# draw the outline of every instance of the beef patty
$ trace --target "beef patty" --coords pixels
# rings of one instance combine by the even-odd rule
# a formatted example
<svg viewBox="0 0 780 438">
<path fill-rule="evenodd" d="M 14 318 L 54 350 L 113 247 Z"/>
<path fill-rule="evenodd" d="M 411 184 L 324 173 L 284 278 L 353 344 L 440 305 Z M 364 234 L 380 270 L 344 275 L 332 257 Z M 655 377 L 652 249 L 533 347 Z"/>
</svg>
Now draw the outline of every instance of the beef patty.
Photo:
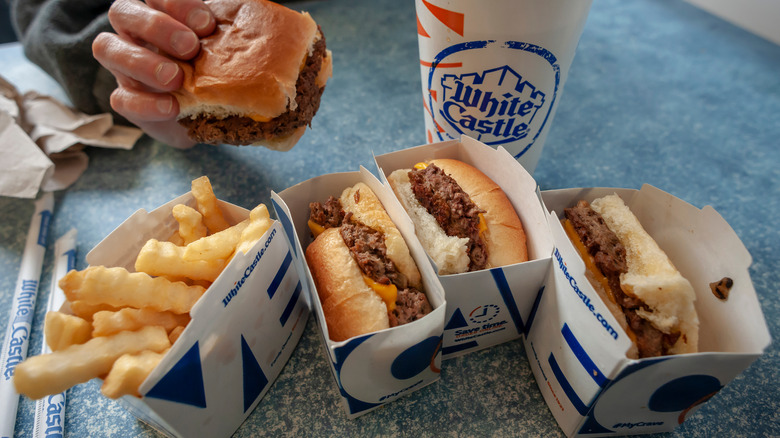
<svg viewBox="0 0 780 438">
<path fill-rule="evenodd" d="M 434 218 L 447 235 L 463 238 L 468 238 L 467 252 L 470 259 L 469 272 L 484 269 L 487 265 L 488 254 L 486 242 L 479 233 L 480 214 L 485 212 L 476 205 L 454 179 L 434 164 L 430 164 L 423 170 L 413 169 L 408 173 L 412 191 L 419 202 Z"/>
</svg>

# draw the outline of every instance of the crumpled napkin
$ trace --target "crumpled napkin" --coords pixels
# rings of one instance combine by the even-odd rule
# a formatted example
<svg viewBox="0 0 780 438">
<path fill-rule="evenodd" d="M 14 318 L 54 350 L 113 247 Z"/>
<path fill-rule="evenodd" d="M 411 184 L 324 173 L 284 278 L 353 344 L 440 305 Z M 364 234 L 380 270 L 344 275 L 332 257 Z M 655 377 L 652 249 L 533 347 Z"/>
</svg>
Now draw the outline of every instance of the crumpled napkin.
<svg viewBox="0 0 780 438">
<path fill-rule="evenodd" d="M 87 115 L 69 107 L 54 98 L 31 91 L 21 95 L 14 86 L 0 76 L 0 165 L 0 195 L 23 198 L 35 198 L 39 190 L 50 191 L 65 189 L 78 179 L 88 166 L 88 158 L 83 146 L 91 146 L 130 150 L 143 133 L 140 129 L 115 125 L 111 114 Z"/>
</svg>

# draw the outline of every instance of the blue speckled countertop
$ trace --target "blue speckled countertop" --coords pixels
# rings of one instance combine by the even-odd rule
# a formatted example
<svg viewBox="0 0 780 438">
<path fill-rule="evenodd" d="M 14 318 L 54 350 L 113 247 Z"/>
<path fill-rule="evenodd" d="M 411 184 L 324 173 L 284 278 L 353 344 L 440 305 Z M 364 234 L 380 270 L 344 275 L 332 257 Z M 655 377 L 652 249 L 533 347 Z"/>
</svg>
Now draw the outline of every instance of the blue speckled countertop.
<svg viewBox="0 0 780 438">
<path fill-rule="evenodd" d="M 639 187 L 647 182 L 699 207 L 711 204 L 730 223 L 753 256 L 751 275 L 772 336 L 779 339 L 780 286 L 777 258 L 780 236 L 773 218 L 780 210 L 780 48 L 678 0 L 594 1 L 536 176 L 541 189 L 587 186 Z M 85 267 L 84 254 L 137 208 L 152 209 L 188 190 L 192 179 L 206 174 L 220 198 L 247 207 L 270 202 L 270 193 L 317 175 L 372 166 L 372 152 L 378 154 L 425 143 L 413 1 L 349 1 L 294 2 L 293 7 L 309 11 L 321 25 L 334 56 L 334 71 L 311 129 L 293 150 L 283 153 L 257 148 L 199 146 L 184 152 L 144 139 L 131 151 L 89 150 L 90 168 L 72 188 L 57 193 L 51 235 L 57 238 L 73 226 L 79 230 L 79 268 Z M 444 362 L 440 381 L 355 420 L 346 419 L 312 318 L 291 360 L 264 399 L 238 430 L 236 436 L 390 435 L 395 436 L 562 436 L 534 381 L 520 340 Z M 670 435 L 691 436 L 780 436 L 780 365 L 776 342 L 760 358 Z M 116 403 L 102 397 L 95 380 L 69 391 L 66 429 L 69 436 L 158 436 Z M 33 204 L 28 200 L 0 198 L 0 327 L 5 327 Z M 62 96 L 49 79 L 23 59 L 18 45 L 0 46 L 1 74 L 22 88 Z M 49 243 L 29 352 L 40 351 L 43 315 L 50 283 L 53 242 Z M 34 403 L 21 399 L 16 436 L 31 436 Z"/>
</svg>

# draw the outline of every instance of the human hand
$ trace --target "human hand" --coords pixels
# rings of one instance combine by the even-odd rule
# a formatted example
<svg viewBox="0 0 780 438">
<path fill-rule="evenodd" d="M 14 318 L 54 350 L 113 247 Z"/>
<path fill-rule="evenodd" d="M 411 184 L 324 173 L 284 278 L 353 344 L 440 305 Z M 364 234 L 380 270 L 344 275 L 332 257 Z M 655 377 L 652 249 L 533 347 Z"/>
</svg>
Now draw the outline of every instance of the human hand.
<svg viewBox="0 0 780 438">
<path fill-rule="evenodd" d="M 216 24 L 213 14 L 201 0 L 148 0 L 144 3 L 137 0 L 116 0 L 109 9 L 109 19 L 116 33 L 101 32 L 95 39 L 92 46 L 94 57 L 117 78 L 118 88 L 111 94 L 111 106 L 115 111 L 140 128 L 153 138 L 177 148 L 190 148 L 196 143 L 187 137 L 186 129 L 175 121 L 180 109 L 177 100 L 170 92 L 180 88 L 183 81 L 183 70 L 168 57 L 188 61 L 196 56 L 200 48 L 199 38 L 207 36 L 214 31 Z"/>
</svg>

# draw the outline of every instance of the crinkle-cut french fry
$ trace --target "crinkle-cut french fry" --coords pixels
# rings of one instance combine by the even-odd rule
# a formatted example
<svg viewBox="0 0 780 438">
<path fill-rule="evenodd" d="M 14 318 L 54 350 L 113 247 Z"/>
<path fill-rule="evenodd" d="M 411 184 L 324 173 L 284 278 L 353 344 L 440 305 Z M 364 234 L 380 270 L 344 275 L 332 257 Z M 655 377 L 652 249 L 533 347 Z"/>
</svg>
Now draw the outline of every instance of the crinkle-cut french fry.
<svg viewBox="0 0 780 438">
<path fill-rule="evenodd" d="M 132 395 L 140 398 L 139 387 L 148 376 L 161 361 L 167 351 L 157 352 L 148 350 L 134 354 L 126 354 L 118 358 L 114 363 L 105 379 L 101 388 L 101 392 L 108 398 L 116 399 L 124 395 Z"/>
<path fill-rule="evenodd" d="M 172 282 L 183 282 L 188 285 L 197 285 L 207 289 L 211 286 L 212 282 L 205 280 L 195 280 L 185 277 L 181 276 L 159 275 L 165 278 Z"/>
<path fill-rule="evenodd" d="M 242 232 L 240 240 L 236 249 L 236 253 L 239 251 L 246 254 L 251 248 L 271 226 L 273 222 L 270 217 L 267 207 L 263 204 L 260 204 L 250 212 L 249 224 Z"/>
<path fill-rule="evenodd" d="M 207 289 L 211 286 L 212 282 L 207 280 L 197 280 L 187 279 L 187 281 L 185 281 L 186 284 L 191 285 L 195 285 L 205 288 L 203 289 Z"/>
<path fill-rule="evenodd" d="M 235 225 L 227 228 L 221 231 L 199 239 L 187 245 L 183 253 L 182 258 L 187 261 L 193 261 L 223 259 L 228 259 L 235 249 L 242 236 L 242 232 L 246 229 L 250 222 L 249 220 L 245 220 Z"/>
<path fill-rule="evenodd" d="M 171 282 L 183 282 L 188 285 L 191 284 L 191 280 L 185 277 L 168 275 L 160 275 L 158 276 L 166 279 Z"/>
<path fill-rule="evenodd" d="M 96 303 L 94 304 L 79 300 L 68 303 L 71 311 L 73 315 L 83 319 L 91 323 L 93 319 L 94 314 L 100 311 L 117 311 L 121 309 L 121 307 L 116 307 L 103 303 Z"/>
<path fill-rule="evenodd" d="M 49 347 L 52 351 L 58 351 L 75 344 L 82 344 L 88 341 L 91 337 L 92 328 L 89 322 L 79 317 L 62 313 L 58 311 L 48 311 L 45 317 L 44 331 L 46 342 Z"/>
<path fill-rule="evenodd" d="M 208 231 L 206 226 L 203 222 L 203 218 L 202 214 L 193 208 L 183 204 L 179 204 L 173 207 L 172 214 L 179 225 L 178 234 L 183 242 L 177 245 L 183 246 L 191 243 L 207 235 Z"/>
<path fill-rule="evenodd" d="M 154 239 L 149 239 L 139 252 L 135 264 L 136 271 L 143 272 L 153 276 L 158 276 L 162 275 L 187 277 L 196 280 L 203 280 L 214 281 L 219 275 L 227 263 L 227 259 L 201 260 L 188 261 L 183 258 L 185 247 L 180 247 L 168 242 L 161 242 Z"/>
<path fill-rule="evenodd" d="M 191 186 L 191 191 L 197 202 L 197 210 L 202 214 L 204 223 L 210 232 L 215 233 L 223 230 L 229 227 L 229 225 L 218 206 L 217 199 L 213 191 L 213 189 L 207 176 L 202 176 L 192 181 Z"/>
<path fill-rule="evenodd" d="M 184 240 L 180 235 L 178 231 L 176 231 L 166 240 L 169 242 L 174 244 L 178 246 L 183 246 L 185 245 Z"/>
<path fill-rule="evenodd" d="M 92 336 L 95 337 L 111 335 L 123 331 L 134 331 L 146 326 L 162 326 L 166 331 L 170 331 L 176 327 L 187 324 L 190 319 L 189 314 L 176 314 L 167 311 L 161 312 L 149 309 L 125 308 L 115 312 L 103 311 L 94 314 L 92 325 Z"/>
<path fill-rule="evenodd" d="M 117 358 L 125 354 L 132 354 L 147 350 L 160 352 L 170 347 L 170 342 L 164 327 L 149 326 L 135 332 L 125 331 L 112 336 L 95 338 L 83 344 L 74 345 L 52 353 L 30 357 L 16 367 L 14 374 L 14 383 L 17 391 L 32 399 L 36 399 L 61 392 L 79 383 L 85 382 L 108 373 Z"/>
<path fill-rule="evenodd" d="M 200 286 L 189 286 L 181 282 L 171 282 L 161 277 L 153 277 L 143 272 L 131 273 L 123 268 L 115 267 L 93 266 L 81 271 L 72 270 L 60 280 L 59 285 L 63 290 L 68 300 L 72 302 L 81 301 L 93 304 L 103 303 L 120 308 L 124 307 L 145 308 L 161 311 L 169 311 L 180 314 L 189 312 L 192 307 L 206 290 Z"/>
<path fill-rule="evenodd" d="M 185 328 L 185 326 L 178 326 L 169 332 L 169 339 L 172 345 L 173 345 L 176 341 L 181 335 Z"/>
</svg>

